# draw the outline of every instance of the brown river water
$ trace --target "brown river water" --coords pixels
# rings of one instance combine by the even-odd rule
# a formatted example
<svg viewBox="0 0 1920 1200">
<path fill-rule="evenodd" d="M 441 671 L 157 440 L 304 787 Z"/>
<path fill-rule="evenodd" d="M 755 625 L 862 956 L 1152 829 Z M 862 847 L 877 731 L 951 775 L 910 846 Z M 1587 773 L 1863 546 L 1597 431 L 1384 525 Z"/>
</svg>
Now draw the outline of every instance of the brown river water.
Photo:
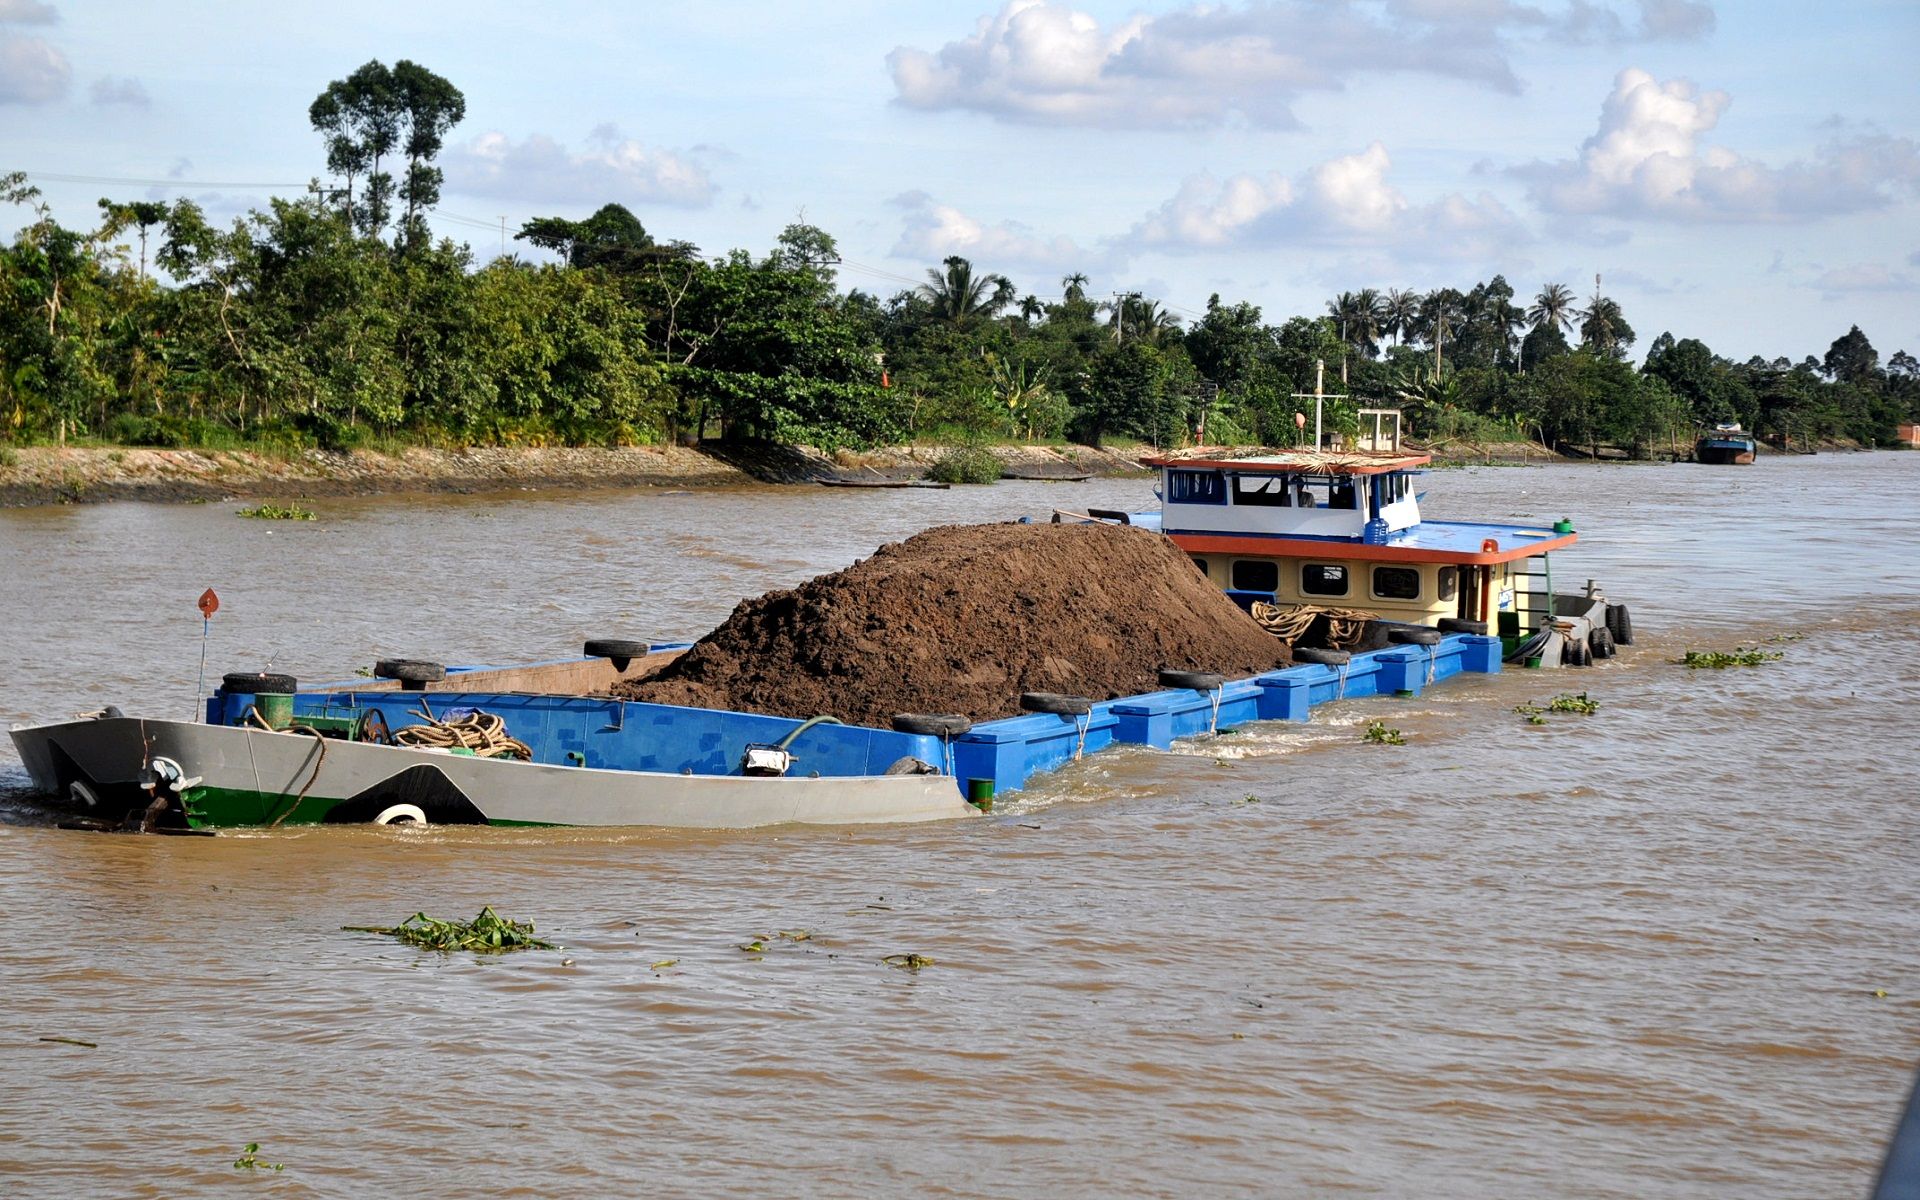
<svg viewBox="0 0 1920 1200">
<path fill-rule="evenodd" d="M 0 803 L 0 1190 L 9 1196 L 393 1195 L 1848 1197 L 1866 1194 L 1920 1056 L 1920 760 L 1910 715 L 1919 704 L 1920 454 L 1768 459 L 1751 468 L 1565 465 L 1434 472 L 1428 516 L 1576 520 L 1584 541 L 1554 561 L 1558 583 L 1595 578 L 1634 612 L 1638 645 L 1596 669 L 1459 678 L 1413 700 L 1363 699 L 1164 754 L 1128 749 L 1092 756 L 974 822 L 748 832 L 327 828 L 166 839 L 64 832 L 19 798 Z M 180 718 L 192 712 L 202 587 L 220 589 L 208 674 L 265 665 L 320 681 L 389 654 L 460 662 L 558 658 L 592 635 L 696 638 L 746 596 L 837 567 L 929 524 L 1152 503 L 1145 481 L 877 493 L 799 488 L 327 500 L 310 526 L 235 520 L 236 504 L 0 509 L 0 722 L 61 717 L 104 704 Z M 565 952 L 441 957 L 339 927 L 474 913 L 484 904 L 538 924 Z M 1781 636 L 1784 660 L 1753 669 L 1690 672 L 1666 659 Z M 1591 692 L 1601 711 L 1532 727 L 1510 709 L 1570 689 Z M 1361 743 L 1371 717 L 1406 731 L 1404 748 Z M 751 955 L 739 945 L 783 929 L 813 934 Z M 10 745 L 0 750 L 0 792 L 25 786 Z M 283 1173 L 234 1170 L 244 1142 Z M 935 959 L 915 974 L 881 963 L 895 952 Z"/>
</svg>

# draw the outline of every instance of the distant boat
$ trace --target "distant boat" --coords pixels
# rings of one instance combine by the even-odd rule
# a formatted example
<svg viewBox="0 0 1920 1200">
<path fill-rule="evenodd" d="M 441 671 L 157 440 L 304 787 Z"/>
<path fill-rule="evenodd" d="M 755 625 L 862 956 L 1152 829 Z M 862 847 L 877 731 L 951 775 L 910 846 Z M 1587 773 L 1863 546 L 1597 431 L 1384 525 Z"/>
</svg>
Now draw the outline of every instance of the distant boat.
<svg viewBox="0 0 1920 1200">
<path fill-rule="evenodd" d="M 1746 432 L 1736 423 L 1722 423 L 1715 426 L 1714 430 L 1697 440 L 1694 453 L 1695 461 L 1703 464 L 1726 465 L 1746 465 L 1755 462 L 1756 442 L 1752 434 Z"/>
</svg>

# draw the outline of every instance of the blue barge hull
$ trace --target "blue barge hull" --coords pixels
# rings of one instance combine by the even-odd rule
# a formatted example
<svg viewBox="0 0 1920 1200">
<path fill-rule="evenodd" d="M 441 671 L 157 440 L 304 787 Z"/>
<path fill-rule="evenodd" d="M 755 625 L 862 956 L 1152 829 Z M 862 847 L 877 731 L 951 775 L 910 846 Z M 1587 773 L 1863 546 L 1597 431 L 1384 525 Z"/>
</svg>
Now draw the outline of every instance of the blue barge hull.
<svg viewBox="0 0 1920 1200">
<path fill-rule="evenodd" d="M 845 725 L 816 725 L 793 743 L 794 776 L 863 777 L 878 775 L 903 758 L 918 758 L 952 777 L 964 795 L 969 780 L 989 780 L 1000 795 L 1023 789 L 1034 776 L 1116 743 L 1168 748 L 1174 740 L 1258 721 L 1306 721 L 1316 704 L 1381 695 L 1419 695 L 1425 687 L 1464 672 L 1497 673 L 1501 667 L 1501 640 L 1490 636 L 1449 633 L 1434 647 L 1397 646 L 1355 655 L 1346 669 L 1304 664 L 1227 683 L 1216 693 L 1169 689 L 1098 702 L 1087 716 L 1026 715 L 984 722 L 954 739 Z M 429 711 L 437 718 L 479 708 L 502 717 L 511 733 L 530 747 L 534 763 L 610 770 L 697 775 L 738 775 L 746 746 L 777 742 L 800 726 L 799 720 L 741 712 L 690 708 L 605 698 L 494 692 L 365 690 L 346 683 L 300 692 L 294 699 L 295 716 L 377 710 L 394 729 L 420 722 L 414 712 Z M 245 721 L 252 696 L 217 693 L 206 704 L 209 724 L 235 725 Z"/>
</svg>

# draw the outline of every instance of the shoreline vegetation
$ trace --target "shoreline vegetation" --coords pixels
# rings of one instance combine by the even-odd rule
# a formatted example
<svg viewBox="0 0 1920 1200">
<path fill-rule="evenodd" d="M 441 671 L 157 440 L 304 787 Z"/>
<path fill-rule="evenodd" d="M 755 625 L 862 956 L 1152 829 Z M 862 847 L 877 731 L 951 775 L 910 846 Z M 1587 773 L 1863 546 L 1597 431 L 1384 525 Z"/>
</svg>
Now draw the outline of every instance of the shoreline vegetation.
<svg viewBox="0 0 1920 1200">
<path fill-rule="evenodd" d="M 1037 474 L 1123 471 L 1102 446 L 1292 445 L 1323 391 L 1325 429 L 1352 438 L 1366 406 L 1401 409 L 1409 437 L 1443 448 L 1538 445 L 1568 457 L 1667 458 L 1718 422 L 1736 422 L 1778 447 L 1897 445 L 1899 426 L 1920 416 L 1920 360 L 1901 350 L 1885 360 L 1855 325 L 1818 356 L 1723 358 L 1695 338 L 1660 333 L 1630 362 L 1638 337 L 1619 299 L 1546 281 L 1530 299 L 1499 274 L 1470 286 L 1342 291 L 1316 312 L 1269 319 L 1256 304 L 1211 296 L 1198 312 L 1074 272 L 1025 284 L 955 254 L 912 280 L 844 257 L 830 232 L 799 220 L 767 250 L 714 252 L 652 233 L 623 205 L 526 221 L 498 257 L 433 233 L 443 138 L 466 114 L 461 91 L 423 66 L 370 62 L 326 86 L 308 111 L 328 185 L 219 220 L 191 200 L 102 200 L 90 225 L 65 225 L 26 173 L 0 174 L 0 199 L 27 222 L 0 249 L 0 503 L 653 484 L 817 479 L 817 468 L 918 475 L 921 449 L 947 450 L 939 474 L 966 482 L 991 477 L 990 461 L 1034 454 Z M 842 282 L 843 274 L 906 282 L 873 293 Z"/>
<path fill-rule="evenodd" d="M 953 445 L 930 443 L 828 454 L 808 447 L 776 446 L 475 448 L 332 451 L 308 450 L 286 455 L 243 450 L 184 450 L 110 446 L 22 447 L 0 454 L 0 508 L 114 502 L 203 503 L 230 500 L 305 500 L 338 497 L 656 488 L 683 489 L 768 484 L 807 485 L 823 479 L 896 481 L 926 479 Z M 998 461 L 1002 479 L 1062 479 L 1147 476 L 1142 459 L 1163 453 L 1147 445 L 1093 447 L 1009 444 L 975 447 Z M 1435 468 L 1581 461 L 1534 442 L 1409 446 L 1433 454 Z M 1865 449 L 1854 443 L 1827 442 L 1824 451 Z M 1602 456 L 1600 463 L 1631 461 Z"/>
</svg>

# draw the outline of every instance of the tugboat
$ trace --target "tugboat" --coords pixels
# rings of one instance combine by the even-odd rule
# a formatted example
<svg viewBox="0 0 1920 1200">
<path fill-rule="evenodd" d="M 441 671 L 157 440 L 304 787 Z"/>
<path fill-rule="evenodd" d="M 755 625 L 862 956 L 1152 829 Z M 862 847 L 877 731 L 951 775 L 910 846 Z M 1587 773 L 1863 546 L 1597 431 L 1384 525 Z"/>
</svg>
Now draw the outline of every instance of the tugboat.
<svg viewBox="0 0 1920 1200">
<path fill-rule="evenodd" d="M 1610 603 L 1591 580 L 1581 592 L 1555 593 L 1548 555 L 1579 540 L 1569 520 L 1545 529 L 1511 524 L 1422 520 L 1415 480 L 1431 462 L 1430 455 L 1402 450 L 1398 410 L 1368 409 L 1375 428 L 1352 450 L 1300 450 L 1235 457 L 1200 451 L 1145 460 L 1160 472 L 1160 512 L 1131 515 L 1133 523 L 1156 526 L 1191 557 L 1197 569 L 1296 649 L 1362 650 L 1411 637 L 1395 627 L 1502 636 L 1508 660 L 1531 666 L 1587 665 L 1633 640 L 1626 607 Z"/>
<path fill-rule="evenodd" d="M 1694 456 L 1696 463 L 1716 465 L 1751 465 L 1756 459 L 1756 441 L 1753 435 L 1743 430 L 1738 423 L 1718 423 L 1711 432 L 1698 439 L 1695 445 Z"/>
</svg>

